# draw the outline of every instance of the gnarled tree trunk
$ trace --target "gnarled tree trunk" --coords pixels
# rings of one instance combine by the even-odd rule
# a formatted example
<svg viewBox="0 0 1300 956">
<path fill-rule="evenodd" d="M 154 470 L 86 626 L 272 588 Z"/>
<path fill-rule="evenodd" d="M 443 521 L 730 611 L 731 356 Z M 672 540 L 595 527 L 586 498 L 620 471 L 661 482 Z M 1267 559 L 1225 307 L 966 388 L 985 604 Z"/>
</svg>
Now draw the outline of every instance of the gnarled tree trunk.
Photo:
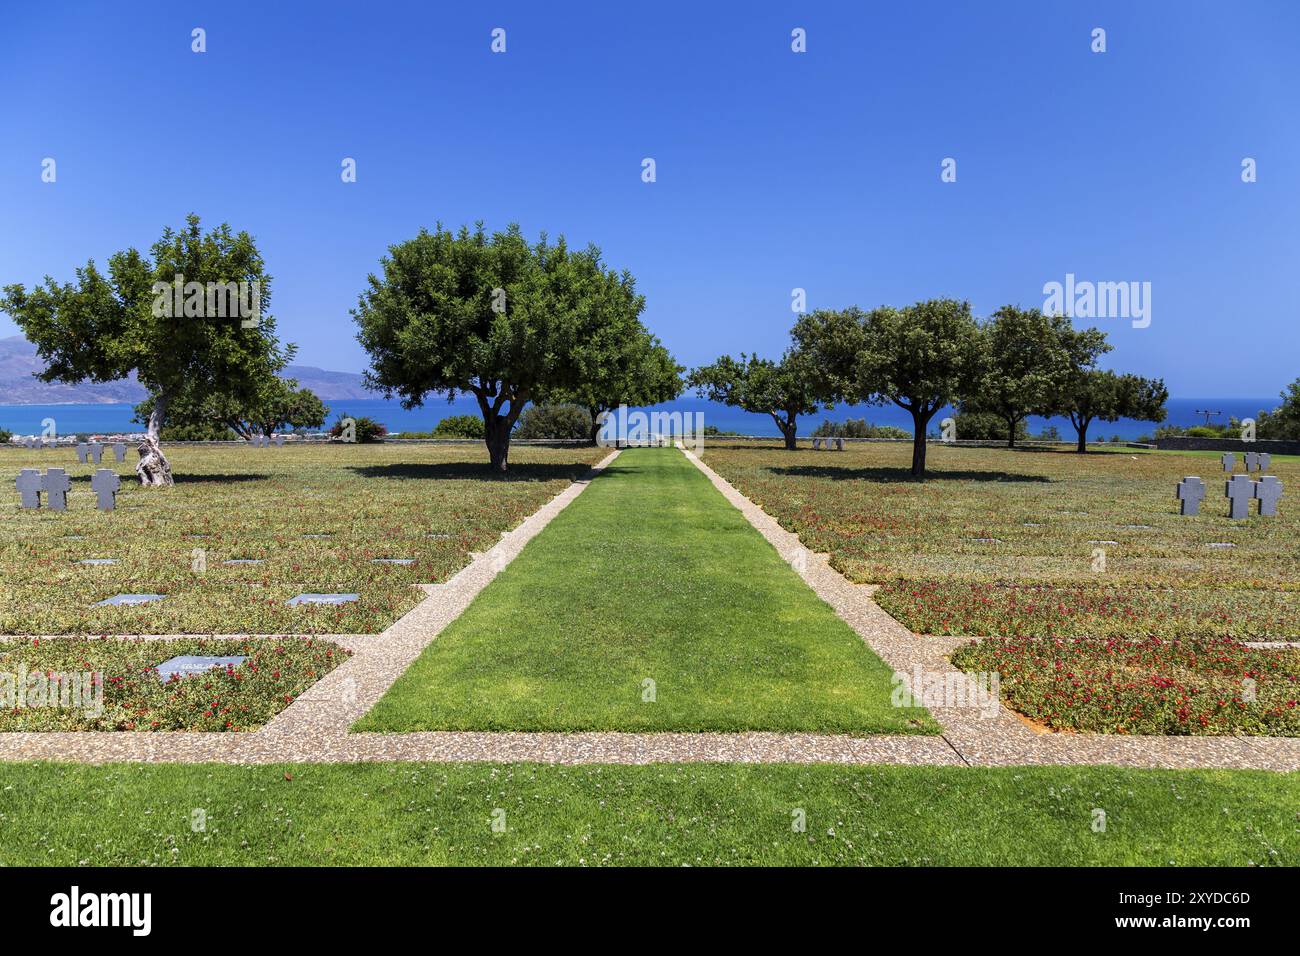
<svg viewBox="0 0 1300 956">
<path fill-rule="evenodd" d="M 170 465 L 160 447 L 160 434 L 166 407 L 166 395 L 158 394 L 148 420 L 146 436 L 139 444 L 137 449 L 140 459 L 136 467 L 137 475 L 143 487 L 162 487 L 174 485 Z"/>
<path fill-rule="evenodd" d="M 503 473 L 507 471 L 510 440 L 512 430 L 528 400 L 526 392 L 521 391 L 509 396 L 502 391 L 490 391 L 481 387 L 474 390 L 479 403 L 485 426 L 485 443 L 488 447 L 491 470 Z M 503 414 L 501 410 L 508 399 L 510 409 Z"/>
</svg>

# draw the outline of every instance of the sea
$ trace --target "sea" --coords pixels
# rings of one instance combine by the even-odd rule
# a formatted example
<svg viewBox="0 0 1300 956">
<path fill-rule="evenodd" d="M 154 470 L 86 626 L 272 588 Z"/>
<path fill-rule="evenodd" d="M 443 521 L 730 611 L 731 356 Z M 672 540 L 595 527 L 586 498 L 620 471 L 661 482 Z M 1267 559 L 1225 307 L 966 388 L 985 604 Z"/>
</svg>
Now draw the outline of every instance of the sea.
<svg viewBox="0 0 1300 956">
<path fill-rule="evenodd" d="M 142 426 L 132 421 L 134 408 L 129 404 L 35 404 L 27 405 L 0 405 L 0 427 L 19 435 L 56 434 L 60 435 L 129 433 L 142 431 Z M 479 415 L 477 404 L 473 396 L 458 396 L 454 403 L 431 395 L 420 408 L 404 409 L 397 400 L 376 399 L 327 401 L 331 412 L 327 424 L 344 415 L 372 418 L 384 424 L 390 432 L 427 432 L 442 419 L 453 415 Z M 1281 400 L 1276 398 L 1169 398 L 1166 423 L 1183 426 L 1210 423 L 1227 423 L 1230 417 L 1245 418 L 1276 407 Z M 703 413 L 703 425 L 745 435 L 778 437 L 779 431 L 771 418 L 698 398 L 684 397 L 676 401 L 650 407 L 645 411 Z M 911 430 L 911 417 L 893 404 L 885 406 L 846 405 L 800 418 L 799 433 L 808 436 L 822 420 L 838 421 L 863 418 L 874 425 L 893 425 Z M 1094 422 L 1089 430 L 1089 439 L 1118 438 L 1130 441 L 1152 433 L 1154 424 L 1123 419 L 1114 423 Z M 1067 418 L 1030 418 L 1029 431 L 1036 435 L 1047 425 L 1054 425 L 1064 441 L 1076 436 Z M 931 421 L 931 430 L 937 431 L 940 420 L 954 411 L 944 408 Z"/>
</svg>

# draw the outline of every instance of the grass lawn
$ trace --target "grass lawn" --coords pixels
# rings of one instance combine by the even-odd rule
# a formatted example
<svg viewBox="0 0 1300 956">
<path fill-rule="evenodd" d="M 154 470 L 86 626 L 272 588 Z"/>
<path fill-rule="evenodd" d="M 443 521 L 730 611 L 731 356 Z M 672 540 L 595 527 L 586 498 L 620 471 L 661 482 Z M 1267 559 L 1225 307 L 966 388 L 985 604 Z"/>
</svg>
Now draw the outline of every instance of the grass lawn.
<svg viewBox="0 0 1300 956">
<path fill-rule="evenodd" d="M 890 706 L 891 671 L 811 590 L 679 450 L 635 449 L 626 451 L 534 540 L 423 653 L 355 729 L 373 731 L 437 730 L 814 731 L 860 734 L 938 732 L 925 710 Z"/>
<path fill-rule="evenodd" d="M 111 638 L 85 639 L 11 640 L 0 645 L 0 731 L 139 730 L 237 731 L 257 729 L 348 656 L 348 652 L 331 643 L 314 639 L 216 639 L 190 638 L 167 641 Z M 239 665 L 182 678 L 159 679 L 158 665 L 178 655 L 248 658 Z M 36 678 L 35 686 L 28 685 L 23 675 L 58 675 L 58 682 Z"/>
<path fill-rule="evenodd" d="M 1003 768 L 686 765 L 608 766 L 405 764 L 238 766 L 5 764 L 0 799 L 0 865 L 408 865 L 412 864 L 655 865 L 1297 865 L 1300 857 L 1295 808 L 1300 802 L 1300 775 L 1241 771 L 1150 771 L 1099 767 Z M 1105 832 L 1094 831 L 1097 810 L 1104 811 Z M 802 810 L 805 832 L 793 828 Z"/>
<path fill-rule="evenodd" d="M 855 581 L 883 584 L 875 600 L 918 633 L 989 635 L 1120 636 L 1283 638 L 1300 636 L 1300 503 L 1300 459 L 1277 456 L 1271 468 L 1287 489 L 1275 518 L 1228 519 L 1218 455 L 1113 452 L 1083 455 L 1061 451 L 929 446 L 930 477 L 922 483 L 909 476 L 910 443 L 855 443 L 843 452 L 785 451 L 772 445 L 733 442 L 706 445 L 705 460 L 816 552 L 830 552 L 832 565 Z M 1174 486 L 1186 474 L 1199 474 L 1208 485 L 1201 516 L 1180 517 Z M 1097 549 L 1104 551 L 1104 570 L 1094 570 Z"/>
<path fill-rule="evenodd" d="M 167 450 L 178 483 L 171 489 L 142 489 L 134 476 L 134 451 L 124 463 L 104 462 L 123 476 L 116 512 L 97 512 L 89 482 L 96 465 L 78 463 L 73 449 L 0 450 L 8 480 L 0 526 L 0 634 L 251 633 L 372 633 L 382 630 L 424 596 L 411 585 L 442 581 L 469 562 L 468 552 L 485 550 L 608 452 L 594 447 L 518 447 L 511 450 L 512 471 L 505 480 L 490 475 L 483 447 L 476 445 L 339 445 L 274 448 L 169 446 Z M 74 480 L 67 511 L 22 510 L 13 478 L 21 467 L 63 467 Z M 302 593 L 359 593 L 359 601 L 339 606 L 285 606 L 285 600 Z M 165 600 L 137 606 L 92 606 L 117 593 L 165 593 Z M 370 563 L 376 558 L 412 558 L 411 565 Z M 111 565 L 79 565 L 82 559 L 114 559 Z M 224 564 L 231 560 L 257 559 L 259 564 Z"/>
</svg>

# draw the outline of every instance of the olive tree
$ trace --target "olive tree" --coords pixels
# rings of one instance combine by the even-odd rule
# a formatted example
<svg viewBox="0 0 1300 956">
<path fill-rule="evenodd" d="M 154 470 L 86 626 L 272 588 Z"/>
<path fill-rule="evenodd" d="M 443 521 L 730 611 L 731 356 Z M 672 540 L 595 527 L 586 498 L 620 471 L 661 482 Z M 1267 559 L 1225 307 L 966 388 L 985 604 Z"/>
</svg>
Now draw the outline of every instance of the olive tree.
<svg viewBox="0 0 1300 956">
<path fill-rule="evenodd" d="M 972 395 L 961 406 L 962 417 L 983 413 L 1000 418 L 1009 447 L 1014 447 L 1018 434 L 1023 433 L 1025 420 L 1032 414 L 1048 414 L 1054 399 L 1063 387 L 1070 368 L 1068 355 L 1052 318 L 1035 309 L 1025 310 L 1008 305 L 999 309 L 980 329 L 981 368 Z M 961 430 L 959 419 L 958 438 L 976 437 Z"/>
<path fill-rule="evenodd" d="M 927 425 L 940 408 L 971 397 L 981 372 L 979 330 L 968 303 L 949 299 L 932 299 L 901 308 L 885 306 L 866 312 L 854 307 L 839 312 L 821 311 L 804 316 L 796 324 L 793 337 L 806 351 L 815 370 L 838 401 L 879 404 L 892 403 L 908 412 L 913 422 L 912 475 L 919 477 L 925 475 Z"/>
<path fill-rule="evenodd" d="M 817 412 L 825 403 L 818 389 L 819 381 L 812 371 L 804 355 L 796 348 L 790 348 L 779 362 L 741 353 L 739 360 L 725 354 L 709 365 L 694 369 L 688 377 L 688 383 L 702 397 L 750 412 L 770 415 L 784 438 L 785 449 L 793 450 L 797 447 L 797 420 L 799 416 Z"/>
<path fill-rule="evenodd" d="M 490 468 L 506 472 L 511 431 L 528 402 L 578 390 L 600 361 L 610 328 L 640 328 L 633 320 L 644 306 L 628 274 L 605 269 L 596 247 L 574 252 L 564 241 L 528 243 L 517 225 L 489 235 L 481 224 L 453 232 L 440 224 L 390 248 L 353 311 L 359 328 L 358 339 L 371 357 L 366 383 L 388 396 L 397 394 L 406 408 L 419 407 L 430 393 L 473 394 L 483 417 Z"/>
<path fill-rule="evenodd" d="M 158 442 L 172 402 L 186 395 L 205 395 L 242 407 L 252 407 L 263 390 L 290 361 L 296 347 L 279 345 L 273 318 L 264 312 L 270 300 L 270 279 L 252 236 L 223 225 L 204 233 L 198 216 L 190 215 L 180 232 L 167 227 L 145 256 L 132 247 L 109 256 L 107 275 L 91 260 L 76 270 L 76 281 L 59 284 L 51 276 L 29 291 L 19 283 L 4 287 L 0 309 L 12 316 L 47 367 L 38 375 L 44 382 L 106 382 L 123 378 L 133 371 L 150 394 L 145 436 L 138 446 L 137 474 L 144 486 L 172 485 L 171 468 Z"/>
</svg>

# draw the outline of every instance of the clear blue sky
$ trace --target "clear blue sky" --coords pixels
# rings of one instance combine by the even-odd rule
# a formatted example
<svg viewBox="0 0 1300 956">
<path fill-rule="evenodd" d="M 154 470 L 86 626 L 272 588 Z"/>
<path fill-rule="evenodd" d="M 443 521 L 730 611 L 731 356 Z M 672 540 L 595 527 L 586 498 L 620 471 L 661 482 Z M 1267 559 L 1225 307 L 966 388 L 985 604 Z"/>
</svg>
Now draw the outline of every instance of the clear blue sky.
<svg viewBox="0 0 1300 956">
<path fill-rule="evenodd" d="M 435 222 L 508 224 L 601 246 L 610 265 L 632 269 L 648 301 L 646 322 L 687 365 L 726 351 L 779 352 L 791 322 L 790 289 L 806 287 L 810 307 L 870 306 L 941 295 L 969 298 L 981 316 L 1008 302 L 1041 306 L 1043 284 L 1073 272 L 1083 280 L 1152 282 L 1152 326 L 1102 319 L 1116 346 L 1111 366 L 1163 377 L 1179 396 L 1269 396 L 1300 374 L 1300 3 L 666 3 L 284 3 L 9 3 L 0 44 L 0 282 L 70 278 L 74 266 L 131 244 L 143 249 L 190 210 L 254 234 L 274 276 L 272 310 L 303 363 L 359 372 L 365 364 L 348 312 L 386 247 Z M 791 28 L 807 29 L 808 53 L 790 52 Z M 341 158 L 357 159 L 358 183 L 340 182 Z M 507 53 L 489 52 L 492 28 L 507 29 Z M 1241 183 L 1241 160 L 1258 160 L 1258 183 Z M 208 52 L 191 53 L 190 30 L 206 28 Z M 942 158 L 957 159 L 957 183 L 939 181 Z M 1090 52 L 1092 28 L 1107 29 L 1107 53 Z M 41 160 L 57 159 L 57 183 L 40 182 Z M 656 159 L 658 182 L 641 182 L 641 158 Z M 0 336 L 16 330 L 0 315 Z"/>
</svg>

